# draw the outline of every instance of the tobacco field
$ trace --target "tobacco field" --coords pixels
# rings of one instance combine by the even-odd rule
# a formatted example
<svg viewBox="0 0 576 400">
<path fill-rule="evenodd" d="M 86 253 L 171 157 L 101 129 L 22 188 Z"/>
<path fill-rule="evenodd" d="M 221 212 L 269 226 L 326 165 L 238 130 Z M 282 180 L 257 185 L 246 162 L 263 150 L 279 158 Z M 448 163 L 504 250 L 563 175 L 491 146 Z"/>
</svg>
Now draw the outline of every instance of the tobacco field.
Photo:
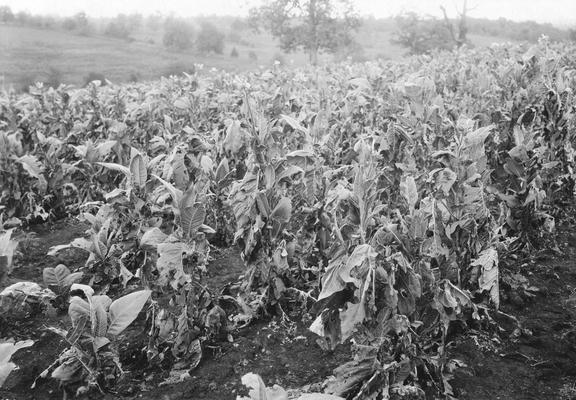
<svg viewBox="0 0 576 400">
<path fill-rule="evenodd" d="M 242 75 L 211 71 L 128 85 L 46 88 L 39 84 L 27 94 L 0 93 L 0 396 L 7 399 L 113 398 L 126 399 L 465 399 L 520 398 L 574 399 L 576 367 L 576 269 L 572 271 L 576 242 L 573 217 L 576 170 L 576 47 L 542 40 L 532 47 L 504 45 L 410 58 L 404 63 L 373 62 L 298 69 L 272 68 Z M 521 396 L 514 385 L 532 384 Z"/>
</svg>

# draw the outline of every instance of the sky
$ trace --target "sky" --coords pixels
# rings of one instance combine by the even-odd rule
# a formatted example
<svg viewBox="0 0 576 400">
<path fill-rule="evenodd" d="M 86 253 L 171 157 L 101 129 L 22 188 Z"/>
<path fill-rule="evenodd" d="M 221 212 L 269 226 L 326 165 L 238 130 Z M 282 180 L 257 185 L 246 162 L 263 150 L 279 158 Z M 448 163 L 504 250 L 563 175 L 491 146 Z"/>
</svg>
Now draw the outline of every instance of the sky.
<svg viewBox="0 0 576 400">
<path fill-rule="evenodd" d="M 258 5 L 262 0 L 0 0 L 0 5 L 9 5 L 13 11 L 28 11 L 34 14 L 46 14 L 67 16 L 82 11 L 93 17 L 111 17 L 121 13 L 140 13 L 145 15 L 159 13 L 167 15 L 173 14 L 185 17 L 201 15 L 230 15 L 245 16 L 252 5 Z M 502 17 L 517 21 L 532 20 L 566 25 L 572 23 L 576 24 L 576 0 L 468 0 L 469 8 L 474 8 L 468 13 L 472 17 L 496 19 Z M 405 11 L 415 11 L 424 15 L 441 16 L 439 5 L 444 5 L 450 15 L 455 15 L 457 7 L 461 5 L 463 0 L 352 0 L 361 15 L 373 15 L 377 17 L 393 16 Z"/>
</svg>

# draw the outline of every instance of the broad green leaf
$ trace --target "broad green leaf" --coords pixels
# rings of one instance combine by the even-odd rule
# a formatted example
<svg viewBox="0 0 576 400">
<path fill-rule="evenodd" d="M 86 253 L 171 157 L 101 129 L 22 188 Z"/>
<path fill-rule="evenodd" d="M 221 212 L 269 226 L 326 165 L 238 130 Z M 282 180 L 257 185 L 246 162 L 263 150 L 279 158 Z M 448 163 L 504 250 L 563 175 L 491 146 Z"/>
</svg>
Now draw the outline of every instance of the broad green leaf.
<svg viewBox="0 0 576 400">
<path fill-rule="evenodd" d="M 190 177 L 185 162 L 185 154 L 177 148 L 176 148 L 172 155 L 172 160 L 170 164 L 172 168 L 173 174 L 173 179 L 177 188 L 183 189 L 187 187 L 190 181 Z"/>
<path fill-rule="evenodd" d="M 418 201 L 418 191 L 416 185 L 415 179 L 411 176 L 406 176 L 404 180 L 400 184 L 400 191 L 402 195 L 406 201 L 411 211 L 414 209 Z"/>
<path fill-rule="evenodd" d="M 206 212 L 203 204 L 198 202 L 192 207 L 188 207 L 182 210 L 180 215 L 181 221 L 181 225 L 185 235 L 189 237 L 198 231 L 198 230 L 203 223 L 206 215 Z"/>
<path fill-rule="evenodd" d="M 97 351 L 111 342 L 108 338 L 101 336 L 96 336 L 94 339 L 94 346 L 96 350 Z"/>
<path fill-rule="evenodd" d="M 92 335 L 95 337 L 100 337 L 105 336 L 107 332 L 108 318 L 107 310 L 111 303 L 111 299 L 105 295 L 101 295 L 97 296 L 93 296 L 91 299 L 91 311 Z"/>
<path fill-rule="evenodd" d="M 189 99 L 186 97 L 182 97 L 177 99 L 173 102 L 174 106 L 180 110 L 186 110 L 192 107 Z"/>
<path fill-rule="evenodd" d="M 464 147 L 466 150 L 466 154 L 469 160 L 475 161 L 484 156 L 485 156 L 484 142 L 494 128 L 494 125 L 483 127 L 476 130 L 467 134 L 464 141 Z"/>
<path fill-rule="evenodd" d="M 9 229 L 4 232 L 0 234 L 0 258 L 3 258 L 1 262 L 6 264 L 4 267 L 6 273 L 12 272 L 11 271 L 14 253 L 18 246 L 18 242 L 14 240 L 11 240 L 11 237 L 13 229 Z M 0 277 L 2 270 L 0 267 Z"/>
<path fill-rule="evenodd" d="M 12 355 L 19 350 L 25 348 L 32 346 L 35 342 L 31 340 L 25 340 L 27 341 L 12 342 L 8 342 L 0 343 L 0 389 L 11 372 L 16 368 L 15 364 L 10 362 Z"/>
<path fill-rule="evenodd" d="M 63 264 L 60 264 L 53 268 L 48 267 L 43 270 L 43 280 L 46 286 L 56 286 L 60 288 L 67 286 L 66 279 L 71 273 L 69 269 Z"/>
<path fill-rule="evenodd" d="M 178 207 L 182 210 L 186 208 L 193 207 L 197 201 L 196 201 L 198 196 L 198 192 L 194 186 L 191 186 L 189 189 L 184 192 L 181 200 L 178 206 Z"/>
<path fill-rule="evenodd" d="M 83 272 L 76 272 L 68 275 L 64 280 L 64 286 L 66 287 L 70 286 L 75 283 L 79 282 L 82 278 L 83 276 Z"/>
<path fill-rule="evenodd" d="M 141 154 L 137 154 L 132 159 L 130 165 L 130 170 L 132 179 L 135 186 L 141 189 L 145 187 L 147 180 L 147 174 L 146 165 L 143 158 Z"/>
<path fill-rule="evenodd" d="M 2 343 L 0 343 L 0 364 L 7 363 L 9 362 L 13 354 L 22 348 L 26 348 L 32 346 L 35 342 L 32 340 L 26 340 L 13 343 L 15 342 L 10 341 Z"/>
<path fill-rule="evenodd" d="M 56 256 L 60 251 L 72 248 L 78 248 L 91 253 L 96 251 L 92 242 L 86 239 L 82 238 L 76 238 L 69 244 L 63 245 L 59 245 L 51 247 L 46 255 L 52 256 Z"/>
<path fill-rule="evenodd" d="M 164 242 L 168 236 L 164 233 L 158 228 L 154 227 L 144 233 L 140 241 L 140 247 L 145 250 L 150 251 L 156 251 L 159 244 Z"/>
<path fill-rule="evenodd" d="M 224 151 L 229 152 L 234 155 L 238 153 L 245 145 L 248 139 L 248 135 L 241 126 L 241 121 L 235 120 L 228 126 L 226 132 L 226 136 L 222 144 Z"/>
<path fill-rule="evenodd" d="M 210 175 L 212 172 L 214 167 L 214 163 L 212 159 L 208 156 L 206 155 L 202 155 L 200 161 L 200 165 L 205 174 Z"/>
<path fill-rule="evenodd" d="M 77 296 L 73 296 L 70 300 L 68 311 L 69 316 L 71 319 L 73 326 L 76 326 L 79 320 L 84 317 L 91 319 L 91 313 L 90 304 L 85 300 Z"/>
<path fill-rule="evenodd" d="M 170 283 L 175 289 L 178 285 L 178 281 L 184 276 L 182 261 L 182 255 L 185 250 L 184 243 L 176 242 L 178 243 L 162 243 L 157 246 L 157 251 L 160 257 L 158 259 L 156 264 L 159 274 L 158 279 L 158 283 L 160 286 L 164 286 Z M 172 281 L 170 279 L 172 275 Z"/>
<path fill-rule="evenodd" d="M 220 182 L 227 176 L 230 171 L 228 160 L 225 156 L 220 162 L 216 170 L 215 174 L 216 182 Z"/>
<path fill-rule="evenodd" d="M 249 388 L 249 399 L 254 400 L 268 400 L 266 393 L 266 387 L 262 379 L 259 375 L 253 373 L 249 373 L 241 377 L 241 381 L 243 385 Z"/>
<path fill-rule="evenodd" d="M 60 359 L 61 364 L 52 372 L 51 377 L 59 380 L 64 382 L 72 380 L 78 378 L 76 374 L 84 367 L 75 352 L 68 350 L 63 358 L 62 355 Z"/>
<path fill-rule="evenodd" d="M 88 285 L 80 284 L 76 283 L 71 286 L 70 291 L 72 292 L 79 291 L 83 292 L 87 299 L 94 295 L 94 289 Z"/>
<path fill-rule="evenodd" d="M 281 222 L 286 223 L 290 220 L 292 212 L 292 204 L 290 198 L 286 197 L 282 197 L 276 206 L 272 211 L 270 215 L 270 218 L 274 219 Z"/>
<path fill-rule="evenodd" d="M 43 178 L 42 174 L 44 170 L 44 165 L 38 160 L 36 156 L 28 154 L 23 156 L 16 159 L 19 161 L 28 174 L 34 178 L 39 179 Z"/>
<path fill-rule="evenodd" d="M 282 120 L 286 122 L 291 127 L 296 131 L 299 131 L 307 134 L 309 133 L 308 129 L 301 125 L 301 123 L 294 118 L 290 116 L 282 114 L 280 116 L 280 120 Z"/>
<path fill-rule="evenodd" d="M 110 319 L 109 323 L 108 334 L 114 336 L 118 335 L 135 320 L 141 310 L 151 295 L 151 290 L 142 290 L 124 296 L 116 300 L 110 305 L 109 312 Z"/>
<path fill-rule="evenodd" d="M 457 179 L 457 174 L 449 168 L 444 168 L 442 169 L 433 171 L 432 174 L 436 176 L 435 181 L 437 187 L 443 191 L 444 195 L 448 196 L 452 187 Z"/>
</svg>

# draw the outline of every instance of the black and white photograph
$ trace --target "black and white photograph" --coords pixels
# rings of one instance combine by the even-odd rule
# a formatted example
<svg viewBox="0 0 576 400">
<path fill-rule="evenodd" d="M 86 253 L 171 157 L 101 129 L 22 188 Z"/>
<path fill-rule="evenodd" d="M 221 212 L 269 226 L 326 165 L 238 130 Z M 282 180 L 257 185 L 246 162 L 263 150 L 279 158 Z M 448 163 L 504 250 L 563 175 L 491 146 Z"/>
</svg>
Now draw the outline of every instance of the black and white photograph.
<svg viewBox="0 0 576 400">
<path fill-rule="evenodd" d="M 0 400 L 576 400 L 576 0 L 0 0 Z"/>
</svg>

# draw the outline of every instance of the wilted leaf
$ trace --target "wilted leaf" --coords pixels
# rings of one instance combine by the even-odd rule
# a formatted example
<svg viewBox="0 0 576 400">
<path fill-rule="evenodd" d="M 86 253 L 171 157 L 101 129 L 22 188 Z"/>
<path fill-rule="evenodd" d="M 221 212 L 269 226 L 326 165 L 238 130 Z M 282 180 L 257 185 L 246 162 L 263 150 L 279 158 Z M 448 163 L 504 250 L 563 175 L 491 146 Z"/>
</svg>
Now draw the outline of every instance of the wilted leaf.
<svg viewBox="0 0 576 400">
<path fill-rule="evenodd" d="M 143 290 L 129 294 L 118 299 L 111 303 L 109 310 L 110 322 L 107 334 L 115 336 L 119 334 L 134 321 L 150 296 L 152 291 L 148 290 Z"/>
<path fill-rule="evenodd" d="M 153 174 L 152 176 L 161 182 L 163 186 L 167 189 L 171 196 L 174 204 L 179 204 L 182 198 L 183 194 L 183 192 L 179 189 L 178 189 L 168 182 L 158 176 Z"/>
</svg>

